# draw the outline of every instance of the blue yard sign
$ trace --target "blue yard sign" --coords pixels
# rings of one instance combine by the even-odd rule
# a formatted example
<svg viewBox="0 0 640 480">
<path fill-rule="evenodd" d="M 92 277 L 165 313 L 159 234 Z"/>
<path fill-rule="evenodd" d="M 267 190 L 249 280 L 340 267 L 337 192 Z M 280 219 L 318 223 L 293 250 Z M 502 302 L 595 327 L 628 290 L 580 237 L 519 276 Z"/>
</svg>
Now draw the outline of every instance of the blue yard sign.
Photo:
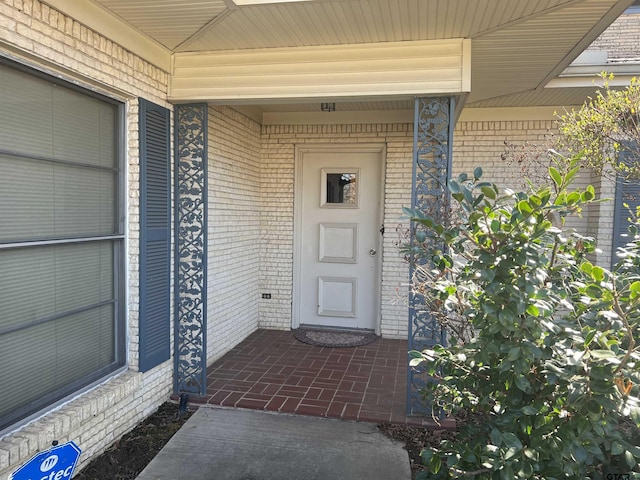
<svg viewBox="0 0 640 480">
<path fill-rule="evenodd" d="M 78 460 L 81 453 L 80 449 L 74 442 L 70 442 L 57 446 L 37 454 L 9 476 L 9 480 L 70 480 Z"/>
</svg>

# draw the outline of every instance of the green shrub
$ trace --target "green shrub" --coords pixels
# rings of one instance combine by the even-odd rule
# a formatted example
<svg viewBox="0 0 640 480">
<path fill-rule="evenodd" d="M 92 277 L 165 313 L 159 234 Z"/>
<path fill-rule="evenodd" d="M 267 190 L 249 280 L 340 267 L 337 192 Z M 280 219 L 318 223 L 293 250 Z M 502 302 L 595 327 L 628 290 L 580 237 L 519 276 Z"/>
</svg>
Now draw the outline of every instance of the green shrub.
<svg viewBox="0 0 640 480">
<path fill-rule="evenodd" d="M 449 184 L 457 208 L 455 218 L 443 225 L 418 210 L 405 209 L 415 228 L 414 242 L 404 250 L 418 265 L 412 287 L 427 296 L 429 312 L 449 330 L 449 345 L 411 353 L 413 367 L 421 363 L 433 378 L 423 395 L 436 411 L 454 415 L 463 411 L 468 418 L 454 439 L 421 454 L 428 469 L 421 478 L 536 479 L 615 479 L 618 474 L 633 476 L 639 469 L 640 450 L 638 446 L 640 361 L 640 240 L 635 229 L 622 259 L 611 272 L 588 261 L 595 248 L 592 240 L 564 230 L 564 218 L 596 200 L 593 187 L 571 189 L 571 180 L 578 170 L 578 157 L 558 163 L 548 171 L 554 185 L 527 193 L 502 192 L 494 185 L 481 181 L 482 170 L 477 168 L 472 179 L 464 175 Z"/>
</svg>

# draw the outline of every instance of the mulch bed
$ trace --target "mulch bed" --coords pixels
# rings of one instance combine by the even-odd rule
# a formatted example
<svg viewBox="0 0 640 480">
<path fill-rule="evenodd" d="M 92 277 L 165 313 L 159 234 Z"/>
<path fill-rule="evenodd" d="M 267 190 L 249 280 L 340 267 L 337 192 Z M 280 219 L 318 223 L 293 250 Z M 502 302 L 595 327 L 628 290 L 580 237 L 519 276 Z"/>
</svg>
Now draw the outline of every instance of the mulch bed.
<svg viewBox="0 0 640 480">
<path fill-rule="evenodd" d="M 165 402 L 158 410 L 110 447 L 101 455 L 92 460 L 73 480 L 134 480 L 170 439 L 177 432 L 194 412 L 188 411 L 180 414 L 177 403 Z M 452 430 L 411 426 L 400 424 L 384 423 L 379 425 L 379 429 L 383 434 L 404 444 L 408 453 L 413 478 L 424 469 L 421 462 L 420 453 L 425 447 L 438 447 L 442 440 L 452 440 L 457 433 Z M 455 417 L 458 426 L 469 423 L 477 426 L 483 423 L 482 417 L 459 414 Z M 627 438 L 634 442 L 640 442 L 640 430 L 630 423 L 621 426 Z"/>
<path fill-rule="evenodd" d="M 160 406 L 158 410 L 110 447 L 101 455 L 93 460 L 75 476 L 74 480 L 134 480 L 170 439 L 188 419 L 193 412 L 180 413 L 176 404 L 168 402 Z"/>
<path fill-rule="evenodd" d="M 422 427 L 416 427 L 405 425 L 384 423 L 379 426 L 380 431 L 387 436 L 404 443 L 409 456 L 411 470 L 413 479 L 420 471 L 424 470 L 421 460 L 420 454 L 425 447 L 435 447 L 439 446 L 442 440 L 449 440 L 453 439 L 455 435 L 455 431 L 442 429 L 429 429 Z"/>
<path fill-rule="evenodd" d="M 188 419 L 193 412 L 179 413 L 178 405 L 168 402 L 160 406 L 158 410 L 110 447 L 104 453 L 93 460 L 75 476 L 73 480 L 134 480 L 148 464 Z M 439 429 L 428 429 L 419 427 L 387 423 L 379 425 L 380 431 L 389 437 L 404 443 L 410 459 L 412 474 L 414 476 L 423 469 L 420 458 L 420 453 L 426 446 L 436 446 L 444 439 L 451 439 L 455 433 L 449 430 Z"/>
</svg>

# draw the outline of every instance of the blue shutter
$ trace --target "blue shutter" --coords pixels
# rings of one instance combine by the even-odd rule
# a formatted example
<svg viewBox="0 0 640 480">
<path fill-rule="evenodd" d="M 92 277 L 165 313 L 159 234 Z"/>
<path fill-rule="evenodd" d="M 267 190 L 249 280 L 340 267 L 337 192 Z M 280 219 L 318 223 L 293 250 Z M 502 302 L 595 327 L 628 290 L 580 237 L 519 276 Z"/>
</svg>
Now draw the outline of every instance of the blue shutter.
<svg viewBox="0 0 640 480">
<path fill-rule="evenodd" d="M 140 298 L 139 321 L 139 370 L 144 372 L 169 359 L 170 355 L 170 170 L 170 110 L 139 98 L 139 141 L 140 163 Z"/>
<path fill-rule="evenodd" d="M 636 180 L 628 181 L 618 177 L 616 186 L 615 209 L 613 239 L 613 246 L 612 265 L 616 263 L 618 259 L 615 252 L 620 247 L 624 246 L 629 242 L 628 233 L 630 211 L 635 212 L 640 203 L 640 181 Z M 640 159 L 633 155 L 638 150 L 633 147 L 630 149 L 622 150 L 620 153 L 619 161 L 628 165 L 634 162 L 638 162 Z M 626 203 L 629 208 L 625 207 Z"/>
</svg>

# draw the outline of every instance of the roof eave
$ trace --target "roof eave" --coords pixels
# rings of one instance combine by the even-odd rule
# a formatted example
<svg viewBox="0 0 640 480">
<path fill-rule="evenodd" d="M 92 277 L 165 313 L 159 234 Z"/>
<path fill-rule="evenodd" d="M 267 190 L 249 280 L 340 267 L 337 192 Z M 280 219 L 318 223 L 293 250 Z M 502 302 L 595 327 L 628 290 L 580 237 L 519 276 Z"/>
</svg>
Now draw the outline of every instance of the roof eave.
<svg viewBox="0 0 640 480">
<path fill-rule="evenodd" d="M 640 62 L 634 61 L 632 62 L 612 64 L 574 65 L 568 67 L 557 77 L 548 82 L 544 88 L 560 88 L 583 87 L 587 88 L 600 87 L 604 84 L 603 74 L 612 74 L 613 78 L 606 80 L 611 87 L 624 87 L 629 85 L 631 78 L 635 77 L 640 75 Z"/>
</svg>

